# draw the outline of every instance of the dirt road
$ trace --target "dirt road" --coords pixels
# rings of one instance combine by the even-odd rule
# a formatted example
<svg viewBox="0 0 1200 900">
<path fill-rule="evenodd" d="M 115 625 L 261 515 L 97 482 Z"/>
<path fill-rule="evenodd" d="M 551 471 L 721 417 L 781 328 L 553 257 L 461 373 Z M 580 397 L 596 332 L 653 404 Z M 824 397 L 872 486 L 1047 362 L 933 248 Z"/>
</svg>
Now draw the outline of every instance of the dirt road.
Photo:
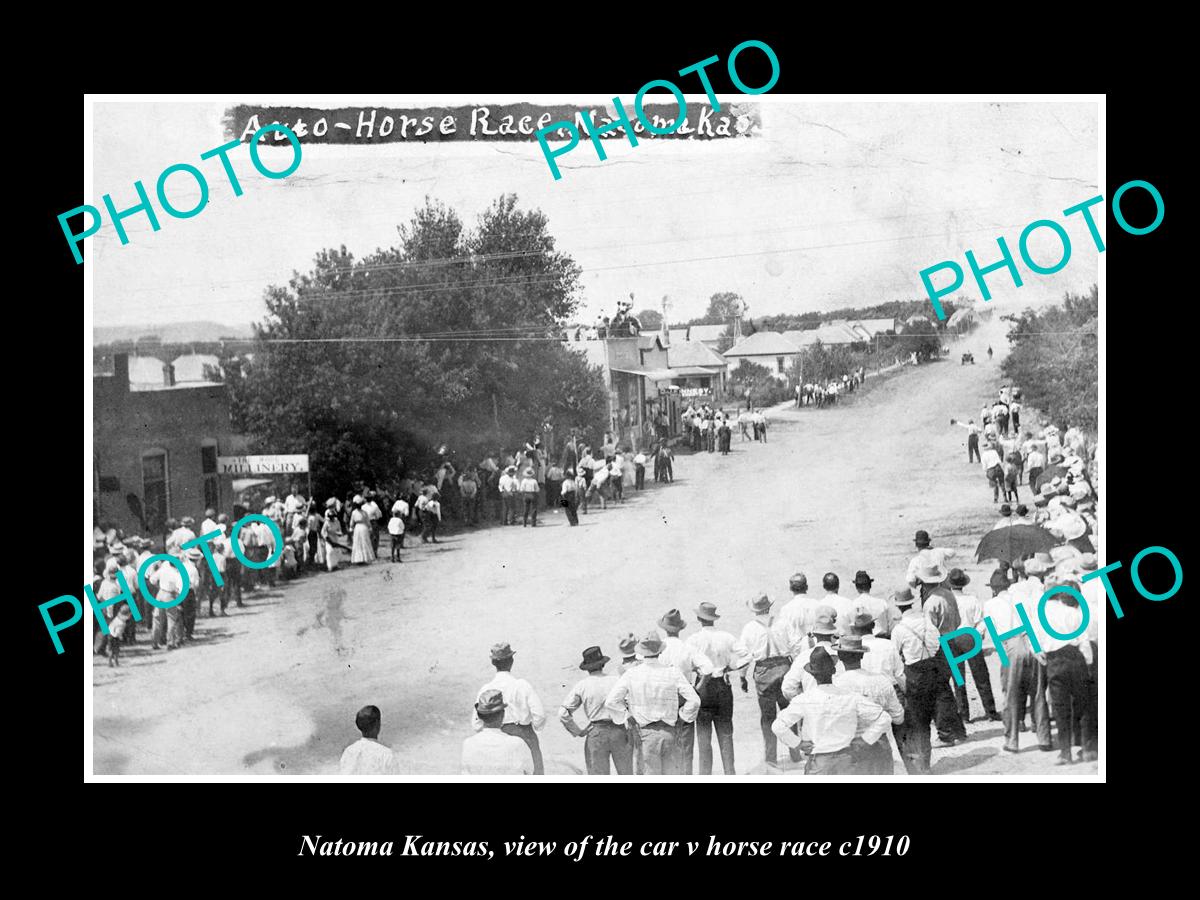
<svg viewBox="0 0 1200 900">
<path fill-rule="evenodd" d="M 548 774 L 583 773 L 582 744 L 554 721 L 557 706 L 577 677 L 581 649 L 595 643 L 615 658 L 618 634 L 647 632 L 665 610 L 677 606 L 695 629 L 693 610 L 702 599 L 716 602 L 723 615 L 719 624 L 736 634 L 751 617 L 745 601 L 759 591 L 786 600 L 788 575 L 803 570 L 816 590 L 825 571 L 837 572 L 847 593 L 856 569 L 874 575 L 877 595 L 900 585 L 917 528 L 928 529 L 937 545 L 956 547 L 976 590 L 985 596 L 989 568 L 970 563 L 972 547 L 997 516 L 980 468 L 966 463 L 965 430 L 949 426 L 949 418 L 972 418 L 999 383 L 999 356 L 989 364 L 985 348 L 1004 348 L 1000 323 L 989 323 L 953 348 L 950 359 L 874 380 L 835 409 L 775 410 L 766 445 L 734 439 L 732 454 L 679 455 L 675 484 L 628 492 L 625 504 L 591 512 L 573 529 L 558 512 L 535 530 L 503 527 L 446 536 L 440 545 L 407 549 L 403 562 L 310 577 L 268 594 L 258 593 L 227 619 L 199 620 L 197 645 L 168 654 L 139 643 L 116 669 L 94 666 L 94 757 L 96 774 L 310 774 L 334 772 L 342 749 L 358 737 L 352 718 L 359 707 L 372 702 L 383 711 L 383 740 L 398 751 L 404 772 L 455 775 L 476 689 L 492 676 L 487 647 L 508 640 L 517 652 L 514 673 L 531 681 L 550 713 L 541 738 Z M 1041 753 L 1027 734 L 1020 755 L 1002 753 L 1000 723 L 970 724 L 968 743 L 934 751 L 934 773 L 1041 774 L 1052 771 L 1053 753 Z M 757 704 L 735 688 L 735 742 L 738 772 L 763 771 Z M 1057 771 L 1065 775 L 1094 775 L 1093 762 Z M 959 366 L 958 355 L 974 349 L 977 365 Z M 992 659 L 993 688 L 999 697 L 999 666 Z"/>
</svg>

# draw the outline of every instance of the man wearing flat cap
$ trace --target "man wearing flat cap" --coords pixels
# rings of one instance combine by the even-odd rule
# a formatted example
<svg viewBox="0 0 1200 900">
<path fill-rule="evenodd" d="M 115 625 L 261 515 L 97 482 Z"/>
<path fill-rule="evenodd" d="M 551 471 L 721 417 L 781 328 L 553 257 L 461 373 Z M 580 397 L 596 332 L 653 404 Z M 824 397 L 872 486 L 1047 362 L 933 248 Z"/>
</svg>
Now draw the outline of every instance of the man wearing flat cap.
<svg viewBox="0 0 1200 900">
<path fill-rule="evenodd" d="M 641 739 L 645 775 L 680 774 L 680 758 L 676 750 L 677 721 L 693 723 L 700 709 L 700 697 L 676 665 L 665 664 L 660 657 L 665 645 L 657 631 L 652 631 L 637 644 L 637 651 L 643 662 L 622 674 L 606 699 L 606 706 L 615 713 L 628 713 L 636 721 Z"/>
<path fill-rule="evenodd" d="M 483 776 L 528 775 L 536 774 L 534 759 L 527 744 L 520 738 L 506 733 L 501 729 L 506 712 L 506 706 L 503 694 L 497 689 L 485 689 L 480 694 L 474 707 L 473 718 L 478 724 L 478 732 L 463 741 L 461 765 L 461 774 Z"/>
<path fill-rule="evenodd" d="M 516 678 L 511 674 L 515 653 L 506 641 L 492 645 L 490 653 L 492 665 L 496 668 L 496 676 L 481 688 L 479 697 L 489 690 L 497 690 L 501 692 L 504 704 L 501 728 L 505 733 L 521 739 L 527 744 L 533 760 L 534 774 L 544 774 L 543 760 L 536 731 L 545 725 L 545 715 L 542 702 L 528 681 Z M 486 726 L 477 714 L 473 713 L 472 724 L 477 732 Z"/>
<path fill-rule="evenodd" d="M 793 699 L 777 717 L 772 727 L 777 737 L 790 747 L 797 747 L 808 752 L 805 775 L 822 775 L 859 774 L 854 764 L 855 754 L 878 741 L 887 729 L 892 719 L 880 705 L 864 696 L 833 684 L 836 664 L 823 644 L 813 649 L 805 669 L 814 681 L 814 686 Z M 800 726 L 799 737 L 790 730 L 795 724 Z"/>
<path fill-rule="evenodd" d="M 606 699 L 619 677 L 605 673 L 604 667 L 610 660 L 597 645 L 584 650 L 579 668 L 588 673 L 570 691 L 559 710 L 559 717 L 567 731 L 576 737 L 584 737 L 585 764 L 588 775 L 610 775 L 610 762 L 618 775 L 633 775 L 633 746 L 626 724 L 627 714 L 609 709 L 606 705 Z M 581 707 L 588 721 L 586 728 L 580 728 L 573 715 Z"/>
</svg>

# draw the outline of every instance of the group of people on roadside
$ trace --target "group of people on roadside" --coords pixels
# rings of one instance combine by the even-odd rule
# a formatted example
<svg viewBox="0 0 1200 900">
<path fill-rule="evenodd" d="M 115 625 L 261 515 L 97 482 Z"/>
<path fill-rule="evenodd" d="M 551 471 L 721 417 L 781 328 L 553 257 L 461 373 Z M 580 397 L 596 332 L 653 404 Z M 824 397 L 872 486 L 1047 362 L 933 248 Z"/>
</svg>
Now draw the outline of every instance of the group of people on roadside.
<svg viewBox="0 0 1200 900">
<path fill-rule="evenodd" d="M 796 409 L 808 405 L 814 405 L 819 408 L 836 404 L 839 396 L 844 396 L 853 392 L 865 382 L 865 367 L 860 366 L 848 373 L 843 374 L 840 378 L 831 378 L 825 381 L 797 384 L 795 388 Z"/>
</svg>

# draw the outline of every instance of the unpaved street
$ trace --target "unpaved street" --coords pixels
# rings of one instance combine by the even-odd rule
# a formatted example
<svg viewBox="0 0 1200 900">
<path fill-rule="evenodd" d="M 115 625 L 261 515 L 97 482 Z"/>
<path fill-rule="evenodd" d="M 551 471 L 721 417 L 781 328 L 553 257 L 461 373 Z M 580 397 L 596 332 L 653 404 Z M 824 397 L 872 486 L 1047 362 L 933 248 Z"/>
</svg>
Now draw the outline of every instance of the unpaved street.
<svg viewBox="0 0 1200 900">
<path fill-rule="evenodd" d="M 989 568 L 971 563 L 971 550 L 997 516 L 979 466 L 966 463 L 965 430 L 948 425 L 950 417 L 971 418 L 999 383 L 999 364 L 987 362 L 986 347 L 1004 348 L 1002 324 L 989 321 L 972 337 L 953 345 L 950 359 L 876 379 L 837 408 L 773 411 L 767 444 L 743 443 L 735 431 L 731 454 L 679 454 L 674 485 L 627 492 L 625 504 L 591 512 L 572 530 L 559 511 L 537 529 L 495 528 L 447 535 L 440 545 L 407 547 L 402 562 L 309 577 L 272 593 L 258 592 L 226 619 L 199 619 L 196 644 L 175 652 L 150 652 L 144 637 L 113 670 L 98 658 L 94 667 L 94 742 L 96 774 L 332 773 L 343 748 L 356 739 L 355 710 L 371 702 L 383 711 L 382 740 L 396 749 L 408 774 L 455 775 L 476 691 L 491 675 L 488 646 L 504 639 L 517 651 L 514 674 L 532 681 L 550 715 L 541 737 L 548 774 L 583 773 L 583 745 L 556 722 L 556 707 L 577 677 L 581 649 L 595 643 L 615 659 L 618 634 L 643 634 L 672 606 L 690 622 L 685 638 L 697 628 L 692 611 L 702 599 L 713 600 L 724 615 L 718 624 L 736 634 L 751 617 L 745 601 L 763 590 L 782 602 L 790 573 L 804 570 L 815 592 L 825 571 L 837 572 L 847 594 L 856 569 L 871 572 L 880 596 L 900 585 L 918 527 L 930 531 L 936 544 L 955 547 L 973 581 L 967 590 L 985 595 Z M 1028 733 L 1017 756 L 1002 753 L 1000 723 L 976 722 L 963 746 L 934 749 L 934 773 L 1021 774 L 1050 772 L 1056 754 L 1040 752 Z M 735 740 L 738 772 L 762 771 L 757 703 L 735 687 Z M 977 365 L 959 366 L 961 350 L 974 349 Z M 1092 762 L 1068 769 L 1071 775 L 1095 774 Z M 992 659 L 993 688 L 999 700 L 999 666 Z"/>
</svg>

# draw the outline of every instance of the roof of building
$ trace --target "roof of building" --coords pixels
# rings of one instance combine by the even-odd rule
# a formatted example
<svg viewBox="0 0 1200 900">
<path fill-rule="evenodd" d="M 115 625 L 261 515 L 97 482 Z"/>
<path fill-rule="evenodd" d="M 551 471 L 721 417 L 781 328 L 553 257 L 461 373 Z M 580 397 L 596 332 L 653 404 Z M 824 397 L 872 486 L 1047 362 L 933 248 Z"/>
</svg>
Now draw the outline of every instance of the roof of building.
<svg viewBox="0 0 1200 900">
<path fill-rule="evenodd" d="M 850 325 L 845 323 L 820 325 L 817 329 L 785 332 L 783 336 L 798 347 L 810 346 L 818 341 L 825 345 L 836 344 L 847 344 L 867 341 L 871 338 Z"/>
<path fill-rule="evenodd" d="M 209 354 L 187 354 L 176 358 L 172 364 L 174 368 L 176 382 L 203 382 L 210 381 L 205 375 L 205 367 L 220 370 L 219 360 L 217 356 Z"/>
<path fill-rule="evenodd" d="M 788 355 L 793 355 L 799 352 L 799 347 L 781 333 L 765 331 L 759 331 L 754 334 L 744 338 L 724 353 L 725 357 L 773 356 Z"/>
<path fill-rule="evenodd" d="M 668 349 L 667 363 L 670 368 L 675 369 L 683 367 L 700 367 L 727 368 L 728 364 L 722 356 L 701 342 L 683 342 L 676 344 L 672 344 Z"/>
<path fill-rule="evenodd" d="M 951 326 L 957 325 L 963 322 L 972 320 L 975 314 L 973 308 L 958 308 L 950 317 L 947 324 Z"/>
<path fill-rule="evenodd" d="M 671 328 L 668 332 L 669 342 L 673 345 L 677 343 L 682 343 L 687 341 L 688 330 L 687 326 L 682 328 Z"/>
<path fill-rule="evenodd" d="M 725 324 L 704 324 L 700 325 L 693 325 L 688 328 L 687 340 L 696 342 L 705 341 L 718 341 L 726 331 L 729 326 Z"/>
<path fill-rule="evenodd" d="M 164 369 L 165 363 L 159 358 L 152 356 L 129 356 L 129 380 L 131 385 L 161 385 L 165 383 Z"/>
<path fill-rule="evenodd" d="M 638 347 L 639 351 L 649 350 L 653 349 L 657 346 L 662 349 L 667 349 L 667 344 L 663 339 L 661 332 L 655 331 L 653 332 L 642 333 L 638 335 Z"/>
<path fill-rule="evenodd" d="M 856 324 L 860 325 L 866 328 L 873 335 L 896 330 L 896 319 L 894 318 L 879 318 L 859 320 Z"/>
</svg>

